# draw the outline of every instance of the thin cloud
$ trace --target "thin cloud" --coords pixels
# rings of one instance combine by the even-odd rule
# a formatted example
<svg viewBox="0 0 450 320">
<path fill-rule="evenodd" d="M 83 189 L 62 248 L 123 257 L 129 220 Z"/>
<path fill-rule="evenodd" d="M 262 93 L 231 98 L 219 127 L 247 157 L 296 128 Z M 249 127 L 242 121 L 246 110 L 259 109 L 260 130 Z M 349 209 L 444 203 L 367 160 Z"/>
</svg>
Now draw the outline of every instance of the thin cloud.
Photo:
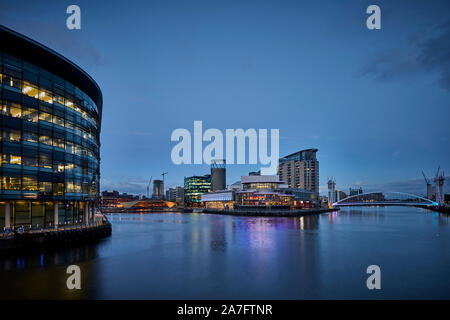
<svg viewBox="0 0 450 320">
<path fill-rule="evenodd" d="M 361 71 L 361 76 L 372 76 L 379 81 L 391 81 L 407 77 L 418 76 L 433 73 L 436 77 L 435 84 L 446 90 L 450 91 L 450 19 L 447 22 L 434 26 L 407 39 L 404 45 L 396 48 L 392 48 L 383 54 L 378 55 L 364 66 Z"/>
</svg>

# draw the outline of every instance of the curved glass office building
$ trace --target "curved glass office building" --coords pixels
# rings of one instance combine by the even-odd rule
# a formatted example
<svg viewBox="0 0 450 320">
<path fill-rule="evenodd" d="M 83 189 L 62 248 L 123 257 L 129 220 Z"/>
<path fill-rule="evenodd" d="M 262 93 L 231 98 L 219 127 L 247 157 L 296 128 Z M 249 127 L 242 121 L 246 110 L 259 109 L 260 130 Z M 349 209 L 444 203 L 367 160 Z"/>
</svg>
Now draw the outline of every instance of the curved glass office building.
<svg viewBox="0 0 450 320">
<path fill-rule="evenodd" d="M 93 209 L 99 193 L 99 139 L 102 109 L 102 94 L 98 85 L 89 75 L 73 63 L 50 49 L 5 27 L 0 27 L 0 153 L 0 231 L 8 229 L 32 229 L 51 228 L 56 226 L 85 223 L 93 220 Z"/>
</svg>

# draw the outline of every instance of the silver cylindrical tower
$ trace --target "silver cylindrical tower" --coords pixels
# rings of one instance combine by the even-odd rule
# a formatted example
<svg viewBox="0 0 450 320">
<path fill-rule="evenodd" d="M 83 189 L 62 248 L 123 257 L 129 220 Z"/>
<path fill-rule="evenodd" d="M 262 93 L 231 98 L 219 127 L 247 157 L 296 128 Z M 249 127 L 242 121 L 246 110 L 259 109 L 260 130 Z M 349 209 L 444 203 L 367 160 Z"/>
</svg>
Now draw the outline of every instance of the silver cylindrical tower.
<svg viewBox="0 0 450 320">
<path fill-rule="evenodd" d="M 220 190 L 225 190 L 226 188 L 226 169 L 225 160 L 219 159 L 221 160 L 213 160 L 211 163 L 211 190 L 212 192 Z"/>
</svg>

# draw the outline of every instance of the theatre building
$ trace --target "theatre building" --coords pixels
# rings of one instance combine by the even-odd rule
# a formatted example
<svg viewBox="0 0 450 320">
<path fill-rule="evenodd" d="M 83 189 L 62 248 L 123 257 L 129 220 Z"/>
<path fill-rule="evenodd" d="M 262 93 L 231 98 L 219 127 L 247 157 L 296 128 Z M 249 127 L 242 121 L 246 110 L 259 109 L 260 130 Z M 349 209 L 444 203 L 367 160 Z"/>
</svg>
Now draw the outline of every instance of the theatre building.
<svg viewBox="0 0 450 320">
<path fill-rule="evenodd" d="M 280 181 L 278 175 L 262 175 L 260 176 L 242 176 L 241 179 L 242 190 L 236 192 L 236 203 L 242 206 L 281 206 L 289 208 L 293 203 L 294 196 L 289 194 L 285 194 L 284 190 L 288 187 L 284 182 Z"/>
<path fill-rule="evenodd" d="M 0 103 L 1 107 L 0 124 L 0 182 L 0 233 L 4 230 L 51 228 L 60 225 L 69 225 L 85 223 L 93 219 L 93 209 L 99 195 L 100 130 L 102 111 L 102 94 L 98 85 L 85 71 L 64 57 L 50 49 L 32 40 L 0 25 Z"/>
</svg>

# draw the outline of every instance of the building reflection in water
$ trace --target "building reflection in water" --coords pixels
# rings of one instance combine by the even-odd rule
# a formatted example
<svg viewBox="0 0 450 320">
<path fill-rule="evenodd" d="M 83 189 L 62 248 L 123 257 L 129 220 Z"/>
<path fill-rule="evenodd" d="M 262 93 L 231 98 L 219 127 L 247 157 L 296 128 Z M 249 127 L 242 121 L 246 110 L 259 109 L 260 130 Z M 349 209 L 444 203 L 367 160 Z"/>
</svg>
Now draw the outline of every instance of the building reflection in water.
<svg viewBox="0 0 450 320">
<path fill-rule="evenodd" d="M 351 220 L 355 222 L 361 221 L 380 222 L 384 220 L 385 216 L 384 211 L 384 207 L 365 207 L 365 209 L 354 207 L 348 208 L 341 208 L 341 210 L 331 211 L 333 212 L 328 213 L 328 222 L 331 224 L 349 221 L 346 220 Z"/>
<path fill-rule="evenodd" d="M 86 280 L 91 279 L 95 279 L 99 271 L 98 264 L 89 262 L 98 257 L 98 244 L 93 244 L 84 246 L 57 250 L 49 250 L 40 252 L 17 254 L 6 257 L 0 257 L 0 274 L 9 281 L 1 281 L 2 287 L 0 291 L 0 299 L 85 299 L 88 297 L 87 290 L 83 290 L 86 286 Z M 73 264 L 80 266 L 82 274 L 82 290 L 68 290 L 66 284 L 67 279 L 70 275 L 66 273 L 67 267 Z M 94 291 L 90 290 L 90 294 L 95 294 L 95 285 Z"/>
</svg>

